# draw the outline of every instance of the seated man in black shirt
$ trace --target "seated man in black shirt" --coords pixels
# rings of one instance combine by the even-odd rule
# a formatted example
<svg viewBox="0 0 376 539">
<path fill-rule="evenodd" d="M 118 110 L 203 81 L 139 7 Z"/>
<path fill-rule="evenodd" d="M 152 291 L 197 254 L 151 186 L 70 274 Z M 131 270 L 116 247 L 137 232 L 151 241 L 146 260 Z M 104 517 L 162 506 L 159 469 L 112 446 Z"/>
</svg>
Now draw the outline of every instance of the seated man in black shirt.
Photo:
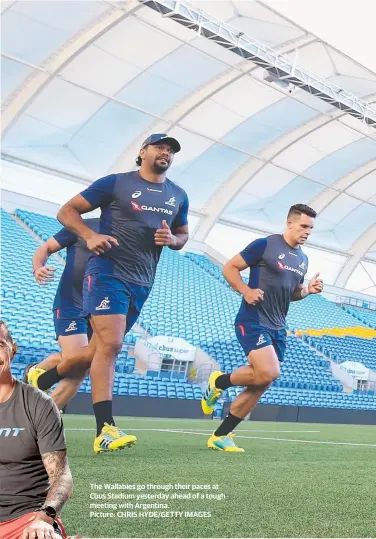
<svg viewBox="0 0 376 539">
<path fill-rule="evenodd" d="M 72 478 L 68 463 L 62 422 L 59 411 L 53 401 L 44 392 L 18 381 L 11 374 L 10 365 L 15 355 L 17 348 L 5 323 L 0 319 L 0 500 L 0 539 L 60 539 L 66 537 L 64 529 L 58 516 L 65 502 L 70 498 L 72 491 Z"/>
</svg>

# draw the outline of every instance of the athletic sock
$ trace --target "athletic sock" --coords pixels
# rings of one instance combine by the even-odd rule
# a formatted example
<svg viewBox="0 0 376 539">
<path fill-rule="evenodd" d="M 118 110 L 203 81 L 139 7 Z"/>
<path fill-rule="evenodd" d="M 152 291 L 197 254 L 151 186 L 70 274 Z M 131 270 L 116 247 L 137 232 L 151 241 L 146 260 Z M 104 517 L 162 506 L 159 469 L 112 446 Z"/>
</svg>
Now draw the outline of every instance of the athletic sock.
<svg viewBox="0 0 376 539">
<path fill-rule="evenodd" d="M 230 413 L 229 413 L 222 423 L 214 433 L 215 436 L 225 436 L 234 430 L 235 428 L 243 419 L 235 416 Z"/>
<path fill-rule="evenodd" d="M 93 407 L 97 425 L 97 436 L 99 436 L 105 423 L 107 423 L 110 425 L 115 425 L 115 423 L 112 414 L 112 400 L 107 400 L 105 401 L 101 401 L 93 404 Z"/>
<path fill-rule="evenodd" d="M 215 387 L 219 389 L 225 390 L 233 386 L 233 385 L 230 380 L 230 374 L 221 374 L 215 381 Z"/>
<path fill-rule="evenodd" d="M 57 366 L 55 366 L 55 367 L 47 371 L 41 375 L 38 379 L 37 384 L 39 389 L 43 390 L 47 390 L 51 388 L 54 384 L 64 379 L 66 375 L 60 375 L 57 370 Z"/>
</svg>

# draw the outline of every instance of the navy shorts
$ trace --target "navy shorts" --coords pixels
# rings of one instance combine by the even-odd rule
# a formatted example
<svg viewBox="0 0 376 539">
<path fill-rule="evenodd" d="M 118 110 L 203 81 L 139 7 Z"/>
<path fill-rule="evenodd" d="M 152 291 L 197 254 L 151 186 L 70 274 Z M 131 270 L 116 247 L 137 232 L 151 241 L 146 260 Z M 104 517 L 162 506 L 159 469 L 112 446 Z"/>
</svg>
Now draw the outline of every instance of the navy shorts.
<svg viewBox="0 0 376 539">
<path fill-rule="evenodd" d="M 283 362 L 286 348 L 286 329 L 279 330 L 275 330 L 256 325 L 248 322 L 241 324 L 235 324 L 235 330 L 237 338 L 247 357 L 251 351 L 263 348 L 267 346 L 272 345 L 280 362 Z"/>
<path fill-rule="evenodd" d="M 84 317 L 78 312 L 76 316 L 72 316 L 72 313 L 68 315 L 59 309 L 55 309 L 53 312 L 54 324 L 56 336 L 56 341 L 61 336 L 66 336 L 82 334 L 87 334 L 88 340 L 90 340 L 93 333 L 88 317 Z"/>
<path fill-rule="evenodd" d="M 86 275 L 84 282 L 83 289 L 83 310 L 81 314 L 85 316 L 91 316 L 117 314 L 125 315 L 127 319 L 126 332 L 130 330 L 135 323 L 140 313 L 143 306 L 149 295 L 151 288 L 124 281 L 114 276 L 97 273 Z"/>
</svg>

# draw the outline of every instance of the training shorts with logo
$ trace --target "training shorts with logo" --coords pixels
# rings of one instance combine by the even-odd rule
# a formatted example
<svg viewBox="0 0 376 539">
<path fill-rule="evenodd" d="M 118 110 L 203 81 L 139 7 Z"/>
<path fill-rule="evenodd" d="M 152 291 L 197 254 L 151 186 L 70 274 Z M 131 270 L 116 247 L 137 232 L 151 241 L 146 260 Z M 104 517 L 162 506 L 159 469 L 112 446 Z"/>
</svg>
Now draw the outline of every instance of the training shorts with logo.
<svg viewBox="0 0 376 539">
<path fill-rule="evenodd" d="M 92 337 L 93 331 L 88 317 L 82 316 L 80 309 L 75 309 L 71 308 L 68 312 L 61 309 L 54 309 L 53 314 L 56 337 L 57 341 L 59 337 L 83 334 L 87 334 L 88 340 Z"/>
<path fill-rule="evenodd" d="M 271 345 L 273 346 L 279 361 L 283 363 L 286 346 L 286 335 L 287 333 L 285 329 L 275 330 L 263 327 L 249 322 L 241 324 L 235 324 L 235 330 L 237 338 L 244 351 L 246 356 L 252 351 Z"/>
<path fill-rule="evenodd" d="M 135 323 L 140 313 L 143 306 L 149 295 L 151 288 L 126 281 L 112 275 L 97 273 L 92 273 L 85 277 L 83 289 L 83 310 L 81 314 L 84 316 L 92 316 L 116 314 L 121 314 L 126 315 L 126 333 L 130 330 Z"/>
</svg>

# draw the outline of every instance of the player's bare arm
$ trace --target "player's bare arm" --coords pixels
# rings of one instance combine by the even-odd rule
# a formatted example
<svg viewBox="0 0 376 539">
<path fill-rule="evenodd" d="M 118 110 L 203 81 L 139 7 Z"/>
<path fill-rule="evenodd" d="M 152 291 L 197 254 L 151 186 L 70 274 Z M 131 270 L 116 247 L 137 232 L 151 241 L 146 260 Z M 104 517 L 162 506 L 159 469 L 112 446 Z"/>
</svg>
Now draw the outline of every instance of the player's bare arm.
<svg viewBox="0 0 376 539">
<path fill-rule="evenodd" d="M 54 267 L 45 265 L 50 255 L 59 251 L 63 248 L 54 238 L 51 238 L 47 241 L 36 250 L 34 254 L 32 263 L 33 267 L 33 274 L 35 279 L 38 284 L 43 285 L 53 280 L 54 276 L 53 272 L 57 270 Z"/>
<path fill-rule="evenodd" d="M 303 285 L 298 285 L 294 291 L 292 297 L 292 301 L 298 301 L 303 299 L 311 294 L 317 294 L 322 292 L 323 288 L 323 281 L 319 277 L 320 273 L 316 273 L 305 288 Z"/>
<path fill-rule="evenodd" d="M 255 304 L 264 299 L 264 292 L 260 289 L 252 289 L 243 282 L 241 275 L 241 271 L 245 270 L 248 266 L 247 262 L 243 258 L 240 254 L 237 254 L 224 265 L 222 272 L 225 278 L 232 288 L 243 295 L 246 302 L 250 304 Z"/>
<path fill-rule="evenodd" d="M 85 223 L 81 216 L 97 208 L 93 206 L 80 194 L 74 197 L 64 205 L 63 205 L 57 215 L 57 219 L 68 229 L 85 240 L 88 248 L 91 252 L 97 255 L 103 254 L 106 250 L 110 249 L 112 244 L 118 246 L 117 240 L 111 236 L 103 234 L 99 234 L 91 230 Z"/>
<path fill-rule="evenodd" d="M 167 246 L 173 250 L 178 250 L 182 249 L 188 240 L 189 235 L 188 232 L 188 225 L 177 227 L 171 230 L 165 220 L 163 220 L 161 228 L 156 230 L 155 235 L 155 244 L 159 246 Z"/>
<path fill-rule="evenodd" d="M 42 459 L 50 481 L 50 488 L 44 504 L 45 507 L 52 506 L 58 514 L 59 514 L 63 506 L 71 496 L 73 483 L 67 457 L 66 450 L 62 450 L 43 454 Z"/>
</svg>

